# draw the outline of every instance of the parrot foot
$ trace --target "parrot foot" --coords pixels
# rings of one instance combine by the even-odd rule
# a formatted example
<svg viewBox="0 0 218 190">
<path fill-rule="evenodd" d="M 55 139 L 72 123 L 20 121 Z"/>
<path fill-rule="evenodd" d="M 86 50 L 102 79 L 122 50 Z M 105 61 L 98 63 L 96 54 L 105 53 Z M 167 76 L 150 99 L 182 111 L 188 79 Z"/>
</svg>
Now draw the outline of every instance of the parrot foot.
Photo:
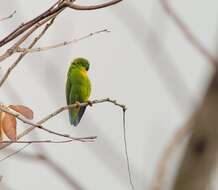
<svg viewBox="0 0 218 190">
<path fill-rule="evenodd" d="M 78 101 L 75 102 L 76 108 L 80 108 L 80 102 Z"/>
<path fill-rule="evenodd" d="M 87 102 L 89 106 L 92 106 L 93 104 L 89 99 Z"/>
</svg>

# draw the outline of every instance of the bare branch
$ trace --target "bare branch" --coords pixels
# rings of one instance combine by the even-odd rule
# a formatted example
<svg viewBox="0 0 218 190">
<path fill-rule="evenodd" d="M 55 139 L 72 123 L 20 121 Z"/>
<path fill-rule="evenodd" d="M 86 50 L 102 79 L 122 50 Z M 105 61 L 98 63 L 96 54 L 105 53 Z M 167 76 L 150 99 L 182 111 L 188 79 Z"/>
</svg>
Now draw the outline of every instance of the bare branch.
<svg viewBox="0 0 218 190">
<path fill-rule="evenodd" d="M 207 49 L 200 41 L 197 37 L 193 35 L 193 34 L 189 28 L 185 23 L 177 14 L 170 5 L 169 6 L 168 0 L 160 0 L 161 3 L 163 7 L 167 13 L 172 19 L 174 22 L 182 32 L 184 36 L 185 36 L 188 41 L 189 42 L 206 58 L 212 63 L 216 65 L 217 64 L 217 60 Z"/>
<path fill-rule="evenodd" d="M 43 47 L 31 48 L 32 49 L 28 48 L 18 48 L 17 47 L 16 52 L 23 52 L 27 53 L 25 52 L 31 53 L 36 52 L 45 51 L 56 48 L 60 47 L 65 46 L 76 43 L 82 40 L 86 39 L 95 35 L 98 34 L 106 32 L 109 33 L 110 31 L 106 29 L 102 29 L 104 30 L 100 30 L 95 32 L 90 33 L 87 35 L 83 36 L 79 38 L 76 38 L 72 40 L 68 41 L 66 41 L 52 45 L 47 46 Z"/>
<path fill-rule="evenodd" d="M 63 8 L 60 9 L 46 18 L 40 22 L 36 23 L 35 27 L 31 30 L 22 38 L 14 45 L 10 48 L 2 55 L 0 57 L 0 62 L 2 61 L 13 54 L 19 49 L 18 47 L 28 36 L 32 34 L 33 30 L 34 31 L 47 22 L 51 19 L 53 19 L 65 8 L 61 9 Z M 0 87 L 2 86 L 7 79 L 11 72 L 17 65 L 20 61 L 28 52 L 27 50 L 27 52 L 23 52 L 13 64 L 11 65 L 3 76 L 3 77 L 0 81 Z M 40 38 L 40 37 L 37 37 L 27 49 L 31 49 Z M 56 2 L 51 8 L 46 11 L 50 13 L 59 2 Z M 40 34 L 41 37 L 48 28 L 50 24 L 48 24 L 42 32 L 43 33 L 42 35 Z M 16 33 L 16 30 L 19 31 L 19 28 L 12 32 L 11 35 Z M 26 23 L 19 27 L 26 26 L 24 25 L 28 26 L 29 25 Z M 60 8 L 63 4 L 60 3 L 61 4 L 56 8 Z M 61 47 L 61 44 L 55 44 L 59 46 L 60 45 Z M 10 35 L 7 37 L 11 39 Z M 114 4 L 114 0 L 113 3 L 110 5 Z M 44 14 L 45 14 L 44 12 L 41 16 Z M 22 34 L 24 32 L 23 30 Z M 51 23 L 53 22 L 52 20 Z M 90 36 L 92 35 L 91 33 Z M 14 37 L 15 38 L 18 36 Z M 85 36 L 84 38 L 86 38 Z"/>
<path fill-rule="evenodd" d="M 39 122 L 42 123 L 43 123 L 54 117 L 60 113 L 64 111 L 69 109 L 70 108 L 76 107 L 80 106 L 78 107 L 90 106 L 96 104 L 107 102 L 111 103 L 125 110 L 127 109 L 125 105 L 117 103 L 117 101 L 115 100 L 111 100 L 110 98 L 107 98 L 103 99 L 95 100 L 91 101 L 82 103 L 78 103 L 66 106 L 64 106 L 60 108 L 59 108 L 50 114 L 48 115 Z"/>
<path fill-rule="evenodd" d="M 96 139 L 96 136 L 84 137 L 78 138 L 72 137 L 67 134 L 63 134 L 55 132 L 51 130 L 45 128 L 41 126 L 41 125 L 62 112 L 69 109 L 70 108 L 77 107 L 92 106 L 92 105 L 101 103 L 108 102 L 113 104 L 125 110 L 127 109 L 125 105 L 116 102 L 118 101 L 114 100 L 113 100 L 109 98 L 106 98 L 104 99 L 95 100 L 91 101 L 82 103 L 78 103 L 66 106 L 59 108 L 53 112 L 49 114 L 42 119 L 38 122 L 37 123 L 33 123 L 26 119 L 21 116 L 21 115 L 14 111 L 9 109 L 4 106 L 0 106 L 0 110 L 14 116 L 15 117 L 25 123 L 32 126 L 33 127 L 28 128 L 21 133 L 21 134 L 17 136 L 17 139 L 19 139 L 26 135 L 33 130 L 33 129 L 38 128 L 50 133 L 54 134 L 58 136 L 65 137 L 74 140 L 85 142 L 88 140 L 91 140 Z M 6 147 L 12 143 L 8 143 L 1 146 L 0 145 L 0 150 Z"/>
<path fill-rule="evenodd" d="M 59 12 L 59 13 L 63 11 L 64 9 L 68 7 L 73 9 L 76 10 L 94 10 L 111 6 L 122 1 L 123 0 L 113 0 L 109 2 L 97 5 L 89 6 L 84 6 L 76 5 L 72 2 L 64 1 L 57 6 L 57 5 L 59 2 L 59 1 L 55 3 L 52 7 L 47 10 L 46 11 L 35 18 L 23 24 L 16 29 L 11 33 L 4 38 L 5 39 L 0 40 L 0 47 L 1 47 L 14 39 L 30 28 L 37 23 L 47 18 L 48 17 L 53 15 Z"/>
<path fill-rule="evenodd" d="M 14 11 L 14 12 L 9 15 L 9 16 L 2 18 L 0 18 L 0 22 L 1 22 L 8 19 L 12 18 L 16 13 L 16 11 Z"/>
<path fill-rule="evenodd" d="M 44 19 L 48 17 L 53 15 L 58 12 L 64 10 L 63 5 L 64 4 L 57 6 L 59 2 L 58 0 L 54 5 L 53 5 L 47 10 L 43 13 L 41 14 L 37 17 L 25 23 L 23 23 L 11 33 L 5 37 L 5 38 L 0 41 L 0 47 L 1 47 L 14 39 L 26 31 L 34 25 Z"/>
<path fill-rule="evenodd" d="M 35 143 L 33 144 L 38 143 L 50 143 L 54 144 L 59 143 L 68 143 L 73 141 L 75 140 L 70 139 L 68 140 L 61 140 L 57 141 L 53 140 L 37 140 L 23 141 L 11 141 L 7 140 L 3 141 L 0 141 L 0 144 L 8 143 L 17 144 L 21 144 L 32 143 L 30 144 Z M 92 142 L 91 140 L 90 142 Z"/>
<path fill-rule="evenodd" d="M 74 9 L 75 10 L 90 10 L 88 11 L 93 10 L 104 8 L 110 6 L 111 6 L 118 3 L 122 1 L 123 0 L 112 0 L 112 1 L 97 5 L 84 6 L 73 4 L 75 3 L 70 2 L 66 2 L 66 5 L 70 8 Z"/>
<path fill-rule="evenodd" d="M 31 122 L 30 120 L 26 119 L 19 113 L 15 111 L 4 105 L 0 105 L 0 110 L 11 115 L 12 115 L 24 123 L 29 125 L 35 128 L 38 128 L 52 134 L 63 137 L 68 138 L 72 140 L 75 140 L 83 142 L 92 141 L 96 139 L 96 136 L 85 137 L 81 137 L 77 138 L 78 137 L 73 137 L 67 134 L 64 134 L 56 132 L 53 131 L 45 128 L 40 124 L 42 124 L 41 122 L 35 123 Z"/>
<path fill-rule="evenodd" d="M 18 64 L 28 52 L 25 52 L 21 54 L 12 65 L 11 65 L 3 76 L 3 77 L 0 81 L 0 87 L 2 87 L 2 86 L 9 76 L 12 71 Z M 55 19 L 55 16 L 45 27 L 42 31 L 32 42 L 29 46 L 30 47 L 27 47 L 31 49 L 38 41 L 45 33 L 48 29 L 53 23 Z"/>
<path fill-rule="evenodd" d="M 60 12 L 56 13 L 56 14 L 49 17 L 40 22 L 37 23 L 37 25 L 36 23 L 32 29 L 31 29 L 20 39 L 11 47 L 8 49 L 7 50 L 4 54 L 0 55 L 0 62 L 4 61 L 7 58 L 17 52 L 18 47 L 27 39 L 30 35 L 40 27 L 50 20 L 56 17 Z"/>
</svg>

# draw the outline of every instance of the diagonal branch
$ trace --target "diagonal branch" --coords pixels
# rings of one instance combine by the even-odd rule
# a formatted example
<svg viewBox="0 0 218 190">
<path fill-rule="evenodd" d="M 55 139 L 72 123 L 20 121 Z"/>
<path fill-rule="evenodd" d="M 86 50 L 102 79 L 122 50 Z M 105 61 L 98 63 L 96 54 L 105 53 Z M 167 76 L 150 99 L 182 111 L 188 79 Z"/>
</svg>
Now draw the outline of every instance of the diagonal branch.
<svg viewBox="0 0 218 190">
<path fill-rule="evenodd" d="M 189 28 L 185 23 L 177 14 L 170 5 L 169 6 L 168 0 L 160 0 L 160 2 L 168 15 L 169 15 L 177 26 L 182 32 L 185 37 L 196 49 L 212 63 L 216 65 L 217 64 L 217 60 L 207 49 L 200 41 L 197 37 L 193 35 L 193 34 Z"/>
<path fill-rule="evenodd" d="M 103 8 L 114 5 L 122 1 L 123 0 L 112 0 L 112 1 L 104 3 L 98 5 L 94 5 L 86 6 L 77 5 L 71 2 L 66 2 L 67 7 L 71 8 L 75 10 L 89 10 L 87 11 L 91 10 L 94 10 Z"/>
<path fill-rule="evenodd" d="M 11 109 L 4 105 L 0 105 L 0 111 L 7 113 L 14 116 L 15 117 L 19 120 L 26 124 L 27 124 L 35 128 L 38 128 L 52 134 L 63 137 L 73 140 L 79 141 L 82 142 L 86 142 L 91 140 L 91 141 L 96 139 L 96 136 L 84 137 L 73 137 L 67 134 L 64 134 L 60 133 L 44 128 L 42 125 L 43 122 L 34 123 L 29 120 L 24 118 L 21 114 Z M 27 129 L 28 131 L 29 133 L 29 128 Z M 19 139 L 19 136 L 16 138 Z M 77 105 L 73 106 L 76 107 L 76 106 Z"/>
<path fill-rule="evenodd" d="M 0 141 L 0 144 L 6 143 L 21 144 L 25 144 L 29 143 L 33 144 L 32 143 L 36 144 L 41 143 L 50 143 L 54 144 L 63 143 L 68 143 L 74 141 L 73 139 L 68 139 L 70 140 L 61 140 L 57 141 L 53 140 L 32 140 L 26 141 L 28 140 L 24 141 L 9 141 L 11 140 Z M 87 142 L 89 142 L 88 140 Z M 91 140 L 90 142 L 92 142 Z"/>
<path fill-rule="evenodd" d="M 82 103 L 78 103 L 66 106 L 61 107 L 46 116 L 42 119 L 36 123 L 33 123 L 28 120 L 24 118 L 19 114 L 10 109 L 6 109 L 5 106 L 0 106 L 0 110 L 14 116 L 15 117 L 25 123 L 32 126 L 33 127 L 28 128 L 25 130 L 19 135 L 18 135 L 17 139 L 19 139 L 31 132 L 33 129 L 38 128 L 50 133 L 55 134 L 55 135 L 65 137 L 71 139 L 80 141 L 84 141 L 96 139 L 96 136 L 86 137 L 78 138 L 72 137 L 66 134 L 63 134 L 55 132 L 51 130 L 47 129 L 42 126 L 42 124 L 46 122 L 52 118 L 56 116 L 62 112 L 69 109 L 70 108 L 77 107 L 92 106 L 92 105 L 106 102 L 111 103 L 125 110 L 127 109 L 125 105 L 116 102 L 118 101 L 114 100 L 113 100 L 109 98 L 106 98 L 104 99 L 95 100 L 91 101 Z M 0 145 L 0 149 L 2 149 L 6 147 L 12 143 L 8 143 L 1 146 Z"/>
<path fill-rule="evenodd" d="M 23 146 L 23 147 L 16 151 L 8 155 L 3 158 L 0 159 L 0 163 L 1 162 L 8 159 L 9 158 L 19 153 L 30 145 L 32 143 L 27 143 L 27 144 Z"/>
<path fill-rule="evenodd" d="M 21 54 L 12 65 L 11 65 L 3 76 L 3 77 L 0 81 L 0 87 L 2 87 L 2 86 L 9 76 L 12 71 L 18 64 L 28 52 L 25 52 Z M 29 46 L 28 48 L 32 48 L 45 33 L 48 29 L 53 23 L 56 17 L 54 17 L 45 27 L 41 32 L 32 42 Z"/>
<path fill-rule="evenodd" d="M 37 23 L 50 16 L 51 16 L 60 11 L 60 12 L 64 10 L 63 3 L 60 6 L 58 1 L 47 10 L 46 11 L 35 18 L 25 23 L 23 23 L 11 33 L 4 38 L 5 39 L 0 40 L 0 47 L 1 47 L 14 39 L 19 36 L 30 28 Z"/>
<path fill-rule="evenodd" d="M 14 44 L 8 49 L 7 50 L 4 54 L 0 55 L 0 62 L 4 61 L 7 58 L 17 52 L 18 47 L 35 31 L 47 22 L 52 19 L 56 17 L 59 13 L 60 12 L 56 13 L 56 14 L 49 17 L 40 22 L 39 22 L 33 27 L 21 38 Z"/>
<path fill-rule="evenodd" d="M 57 48 L 64 46 L 65 46 L 76 43 L 82 40 L 86 39 L 95 35 L 98 34 L 106 32 L 109 33 L 110 31 L 106 29 L 102 29 L 104 30 L 99 30 L 95 32 L 90 33 L 87 35 L 85 35 L 81 37 L 73 39 L 69 41 L 66 41 L 52 45 L 47 46 L 43 47 L 31 48 L 17 48 L 16 52 L 32 53 L 36 52 L 45 51 L 52 49 Z"/>
<path fill-rule="evenodd" d="M 0 47 L 1 47 L 14 39 L 23 33 L 37 23 L 47 18 L 48 17 L 53 15 L 59 12 L 61 12 L 66 8 L 68 7 L 75 10 L 94 10 L 103 8 L 111 6 L 122 1 L 123 0 L 113 0 L 107 3 L 99 4 L 100 5 L 83 6 L 74 4 L 74 0 L 73 2 L 70 2 L 65 0 L 57 6 L 57 5 L 59 2 L 59 1 L 55 3 L 52 7 L 47 10 L 46 11 L 35 18 L 23 24 L 16 29 L 11 33 L 1 40 L 0 41 Z"/>
</svg>

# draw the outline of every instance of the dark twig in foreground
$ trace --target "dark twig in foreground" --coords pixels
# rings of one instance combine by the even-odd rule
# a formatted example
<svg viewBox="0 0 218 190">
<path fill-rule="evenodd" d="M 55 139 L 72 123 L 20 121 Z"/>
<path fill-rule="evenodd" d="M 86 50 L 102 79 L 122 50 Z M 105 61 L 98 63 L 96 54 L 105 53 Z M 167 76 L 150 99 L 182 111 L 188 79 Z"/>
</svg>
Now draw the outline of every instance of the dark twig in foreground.
<svg viewBox="0 0 218 190">
<path fill-rule="evenodd" d="M 65 181 L 72 189 L 82 190 L 85 189 L 82 184 L 79 183 L 72 175 L 68 174 L 66 170 L 62 167 L 50 157 L 43 148 L 45 147 L 41 146 L 40 147 L 38 143 L 37 147 L 39 146 L 39 148 L 39 150 L 35 153 L 34 154 L 25 152 L 21 152 L 22 150 L 26 148 L 29 144 L 27 144 L 19 150 L 18 151 L 10 150 L 10 151 L 7 148 L 6 153 L 8 150 L 9 154 L 8 155 L 2 158 L 0 158 L 0 162 L 8 159 L 13 156 L 17 155 L 17 158 L 19 158 L 22 160 L 41 162 L 42 163 L 49 167 L 53 172 L 59 176 L 59 179 L 61 179 Z M 3 176 L 0 176 L 0 180 L 1 182 L 1 177 Z M 11 151 L 12 151 L 14 152 L 11 153 Z"/>
<path fill-rule="evenodd" d="M 32 143 L 29 143 L 23 146 L 23 147 L 16 151 L 8 155 L 1 159 L 0 158 L 0 162 L 1 162 L 17 154 L 30 145 Z"/>
</svg>

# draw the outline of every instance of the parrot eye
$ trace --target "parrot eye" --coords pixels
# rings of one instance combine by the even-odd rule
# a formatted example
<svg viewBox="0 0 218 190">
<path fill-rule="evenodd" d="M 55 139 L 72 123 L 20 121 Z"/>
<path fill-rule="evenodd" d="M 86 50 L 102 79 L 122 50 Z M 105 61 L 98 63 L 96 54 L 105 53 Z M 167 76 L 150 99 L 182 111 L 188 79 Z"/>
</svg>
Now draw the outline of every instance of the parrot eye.
<svg viewBox="0 0 218 190">
<path fill-rule="evenodd" d="M 85 69 L 87 72 L 89 69 L 89 63 L 86 61 L 87 62 L 83 62 L 82 65 Z"/>
<path fill-rule="evenodd" d="M 85 68 L 87 72 L 89 69 L 89 65 L 86 65 Z"/>
</svg>

